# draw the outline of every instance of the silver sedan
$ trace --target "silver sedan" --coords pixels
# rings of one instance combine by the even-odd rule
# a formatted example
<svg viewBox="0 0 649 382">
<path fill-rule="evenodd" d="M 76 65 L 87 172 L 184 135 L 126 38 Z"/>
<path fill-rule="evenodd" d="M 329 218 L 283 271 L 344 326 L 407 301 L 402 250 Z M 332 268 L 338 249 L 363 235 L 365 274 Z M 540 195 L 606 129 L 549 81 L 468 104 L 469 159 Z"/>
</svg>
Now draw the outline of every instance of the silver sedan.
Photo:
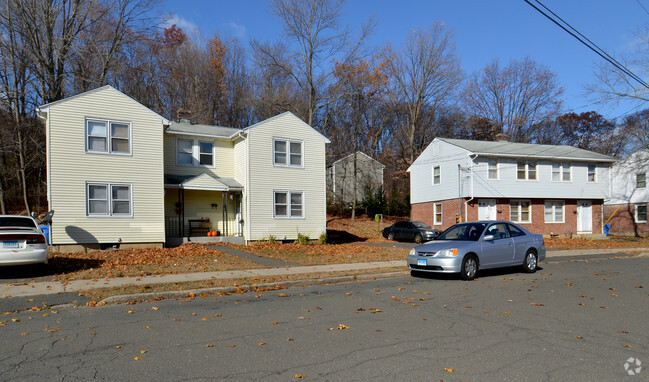
<svg viewBox="0 0 649 382">
<path fill-rule="evenodd" d="M 486 269 L 517 266 L 521 266 L 524 272 L 534 273 L 539 261 L 545 260 L 546 250 L 542 235 L 532 233 L 520 226 L 508 221 L 477 221 L 457 224 L 447 229 L 433 240 L 415 247 L 408 256 L 407 265 L 414 277 L 419 272 L 459 273 L 461 277 L 466 280 L 474 279 L 479 269 Z"/>
<path fill-rule="evenodd" d="M 48 249 L 45 236 L 41 231 L 33 218 L 26 216 L 0 215 L 0 266 L 9 265 L 40 264 L 48 264 Z"/>
</svg>

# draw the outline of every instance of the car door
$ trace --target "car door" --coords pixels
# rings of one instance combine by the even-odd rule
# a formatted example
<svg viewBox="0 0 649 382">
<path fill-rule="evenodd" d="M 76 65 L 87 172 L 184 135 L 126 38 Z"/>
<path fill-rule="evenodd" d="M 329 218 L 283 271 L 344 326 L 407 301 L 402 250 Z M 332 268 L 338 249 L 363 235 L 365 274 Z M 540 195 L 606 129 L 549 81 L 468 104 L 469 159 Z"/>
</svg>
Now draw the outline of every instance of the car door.
<svg viewBox="0 0 649 382">
<path fill-rule="evenodd" d="M 532 241 L 530 237 L 523 231 L 519 228 L 511 224 L 507 224 L 507 227 L 512 238 L 514 242 L 514 246 L 515 250 L 514 257 L 512 260 L 513 265 L 516 264 L 522 264 L 526 250 L 532 245 Z"/>
<path fill-rule="evenodd" d="M 393 229 L 393 233 L 396 240 L 403 240 L 407 239 L 407 235 L 406 237 L 404 230 L 405 232 L 407 229 L 407 222 L 398 222 L 394 224 Z"/>
<path fill-rule="evenodd" d="M 483 234 L 483 238 L 489 235 L 494 236 L 492 240 L 482 240 L 482 252 L 480 268 L 492 268 L 511 265 L 514 257 L 515 249 L 513 240 L 510 236 L 509 231 L 505 223 L 497 223 L 489 225 Z"/>
</svg>

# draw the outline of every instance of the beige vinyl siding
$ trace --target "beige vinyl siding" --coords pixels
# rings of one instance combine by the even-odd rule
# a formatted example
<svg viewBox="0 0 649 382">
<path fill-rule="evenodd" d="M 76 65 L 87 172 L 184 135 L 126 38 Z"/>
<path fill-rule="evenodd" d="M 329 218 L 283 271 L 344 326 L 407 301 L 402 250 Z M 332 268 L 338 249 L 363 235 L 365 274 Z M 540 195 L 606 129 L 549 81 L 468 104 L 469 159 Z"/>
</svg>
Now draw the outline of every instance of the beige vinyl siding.
<svg viewBox="0 0 649 382">
<path fill-rule="evenodd" d="M 325 138 L 292 114 L 286 113 L 255 125 L 248 130 L 249 158 L 250 164 L 249 168 L 248 201 L 250 206 L 249 217 L 249 240 L 259 240 L 271 235 L 279 239 L 296 239 L 298 233 L 307 235 L 312 239 L 317 239 L 326 229 Z M 303 141 L 303 168 L 279 167 L 273 165 L 273 138 L 295 139 Z M 303 191 L 303 210 L 304 218 L 274 218 L 274 191 Z"/>
<path fill-rule="evenodd" d="M 108 87 L 79 96 L 49 106 L 49 183 L 50 206 L 55 212 L 52 229 L 53 244 L 110 243 L 116 243 L 119 237 L 125 243 L 164 242 L 162 134 L 162 118 L 112 88 Z M 131 155 L 120 155 L 86 153 L 85 129 L 86 117 L 131 122 Z M 132 188 L 132 217 L 86 217 L 86 182 L 111 183 L 130 183 Z"/>
<path fill-rule="evenodd" d="M 215 177 L 234 177 L 233 154 L 233 142 L 224 140 L 216 140 L 203 137 L 181 136 L 173 134 L 165 134 L 164 139 L 164 157 L 165 173 L 176 175 L 199 175 L 205 173 Z M 214 146 L 214 167 L 204 166 L 178 166 L 176 161 L 177 145 L 177 139 L 197 140 L 204 142 L 213 142 Z"/>
</svg>

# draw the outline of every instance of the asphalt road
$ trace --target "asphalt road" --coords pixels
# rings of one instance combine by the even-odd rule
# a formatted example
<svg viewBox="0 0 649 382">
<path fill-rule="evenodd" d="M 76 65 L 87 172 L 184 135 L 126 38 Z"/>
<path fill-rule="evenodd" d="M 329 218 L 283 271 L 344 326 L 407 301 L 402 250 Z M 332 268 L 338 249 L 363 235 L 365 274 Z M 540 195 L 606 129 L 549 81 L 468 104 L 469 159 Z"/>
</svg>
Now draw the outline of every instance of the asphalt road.
<svg viewBox="0 0 649 382">
<path fill-rule="evenodd" d="M 648 380 L 649 368 L 649 258 L 593 256 L 579 259 L 555 258 L 541 264 L 544 268 L 531 276 L 513 270 L 484 273 L 477 280 L 465 282 L 454 277 L 402 278 L 221 296 L 199 296 L 189 299 L 91 308 L 87 307 L 17 313 L 0 317 L 0 339 L 3 349 L 0 359 L 0 381 L 43 381 L 131 380 L 154 381 L 253 380 L 284 381 L 297 380 L 438 381 L 553 381 Z M 642 361 L 643 367 L 638 375 L 629 378 L 624 365 L 630 357 Z"/>
</svg>

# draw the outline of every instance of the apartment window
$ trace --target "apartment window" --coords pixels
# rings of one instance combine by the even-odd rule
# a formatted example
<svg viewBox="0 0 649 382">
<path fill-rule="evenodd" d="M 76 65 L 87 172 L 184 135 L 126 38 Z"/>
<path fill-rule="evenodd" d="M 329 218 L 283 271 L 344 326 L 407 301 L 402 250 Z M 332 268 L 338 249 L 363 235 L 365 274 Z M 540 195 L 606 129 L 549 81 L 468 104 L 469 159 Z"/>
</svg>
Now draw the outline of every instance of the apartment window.
<svg viewBox="0 0 649 382">
<path fill-rule="evenodd" d="M 571 167 L 569 163 L 552 163 L 552 182 L 567 182 L 571 181 Z"/>
<path fill-rule="evenodd" d="M 489 159 L 488 162 L 488 179 L 498 179 L 498 163 L 497 159 Z"/>
<path fill-rule="evenodd" d="M 517 201 L 510 201 L 510 220 L 514 222 L 523 223 L 527 223 L 531 222 L 531 202 L 527 200 L 521 200 Z"/>
<path fill-rule="evenodd" d="M 299 167 L 303 167 L 303 142 L 299 140 L 277 139 L 277 138 L 273 140 L 274 164 L 276 166 Z"/>
<path fill-rule="evenodd" d="M 592 164 L 588 165 L 588 174 L 587 178 L 588 182 L 596 182 L 596 165 Z"/>
<path fill-rule="evenodd" d="M 441 225 L 442 223 L 442 204 L 440 203 L 435 203 L 434 206 L 434 224 L 437 225 Z"/>
<path fill-rule="evenodd" d="M 132 216 L 132 201 L 131 184 L 94 183 L 87 183 L 87 216 L 100 216 L 127 217 Z"/>
<path fill-rule="evenodd" d="M 635 222 L 638 223 L 646 223 L 647 221 L 647 206 L 646 204 L 642 204 L 640 205 L 636 205 L 635 208 Z"/>
<path fill-rule="evenodd" d="M 545 201 L 545 223 L 564 223 L 565 203 L 564 201 Z"/>
<path fill-rule="evenodd" d="M 274 216 L 277 218 L 304 218 L 304 213 L 303 192 L 274 191 Z"/>
<path fill-rule="evenodd" d="M 536 162 L 530 162 L 519 161 L 517 164 L 517 179 L 522 180 L 536 180 Z"/>
<path fill-rule="evenodd" d="M 432 175 L 433 185 L 442 183 L 441 182 L 441 170 L 439 165 L 434 165 L 432 168 Z"/>
<path fill-rule="evenodd" d="M 646 176 L 643 172 L 643 174 L 636 174 L 636 188 L 641 189 L 647 188 L 646 187 Z"/>
<path fill-rule="evenodd" d="M 187 139 L 177 139 L 177 164 L 183 166 L 199 166 L 214 167 L 214 142 L 202 141 Z"/>
<path fill-rule="evenodd" d="M 131 150 L 131 146 L 130 133 L 131 127 L 130 123 L 104 120 L 90 119 L 86 119 L 86 151 L 96 153 L 123 154 L 130 154 Z"/>
</svg>

